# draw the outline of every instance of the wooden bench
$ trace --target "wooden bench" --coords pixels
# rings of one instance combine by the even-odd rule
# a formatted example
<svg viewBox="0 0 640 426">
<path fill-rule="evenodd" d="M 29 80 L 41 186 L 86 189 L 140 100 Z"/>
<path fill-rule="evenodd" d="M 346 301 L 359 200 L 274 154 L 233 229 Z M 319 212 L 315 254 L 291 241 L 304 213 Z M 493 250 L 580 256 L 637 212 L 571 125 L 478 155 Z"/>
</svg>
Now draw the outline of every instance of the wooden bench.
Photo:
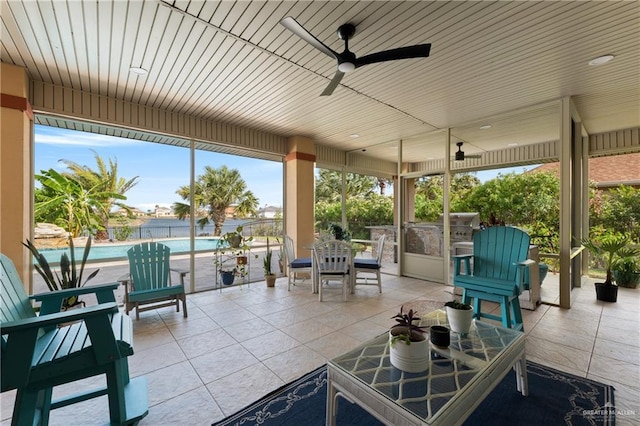
<svg viewBox="0 0 640 426">
<path fill-rule="evenodd" d="M 27 295 L 11 260 L 0 253 L 0 279 L 2 286 L 2 294 L 0 306 L 1 354 L 1 391 L 17 390 L 11 425 L 48 425 L 51 410 L 108 394 L 110 418 L 111 425 L 135 424 L 148 413 L 146 377 L 129 378 L 127 357 L 133 354 L 131 319 L 118 311 L 113 291 L 118 287 L 118 283 L 65 290 L 32 296 Z M 82 392 L 52 401 L 53 388 L 56 386 L 105 373 L 107 383 L 105 387 Z M 96 294 L 98 305 L 60 312 L 63 300 L 71 295 Z M 36 316 L 31 300 L 41 301 L 40 315 Z"/>
</svg>

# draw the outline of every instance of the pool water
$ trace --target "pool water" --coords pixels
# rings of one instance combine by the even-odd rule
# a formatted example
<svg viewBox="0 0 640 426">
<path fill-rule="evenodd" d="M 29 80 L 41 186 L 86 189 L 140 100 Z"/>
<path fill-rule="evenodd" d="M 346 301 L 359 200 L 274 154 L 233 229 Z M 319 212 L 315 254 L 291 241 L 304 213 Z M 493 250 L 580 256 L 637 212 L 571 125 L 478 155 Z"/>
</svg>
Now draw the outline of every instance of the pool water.
<svg viewBox="0 0 640 426">
<path fill-rule="evenodd" d="M 140 242 L 128 244 L 92 244 L 88 258 L 89 261 L 112 259 L 121 259 L 126 258 L 128 250 Z M 168 240 L 155 240 L 155 242 L 162 243 L 170 248 L 171 254 L 186 253 L 190 251 L 190 239 L 170 239 Z M 219 239 L 215 238 L 195 238 L 195 251 L 212 251 L 217 248 Z M 69 254 L 70 250 L 66 249 L 43 249 L 39 250 L 49 263 L 59 263 L 63 253 Z M 76 261 L 81 260 L 84 247 L 74 249 Z M 221 242 L 220 247 L 226 245 L 226 243 Z"/>
</svg>

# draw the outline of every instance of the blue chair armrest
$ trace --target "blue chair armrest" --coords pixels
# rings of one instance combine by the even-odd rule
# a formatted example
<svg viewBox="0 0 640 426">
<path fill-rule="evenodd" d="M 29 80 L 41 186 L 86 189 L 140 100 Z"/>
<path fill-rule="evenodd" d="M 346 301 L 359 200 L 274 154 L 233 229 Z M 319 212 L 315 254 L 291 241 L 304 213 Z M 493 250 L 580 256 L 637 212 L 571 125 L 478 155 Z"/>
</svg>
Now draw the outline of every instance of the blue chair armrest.
<svg viewBox="0 0 640 426">
<path fill-rule="evenodd" d="M 76 309 L 28 318 L 15 321 L 5 322 L 0 325 L 2 335 L 9 334 L 16 332 L 21 332 L 33 329 L 37 332 L 40 328 L 44 328 L 57 325 L 63 323 L 81 320 L 92 317 L 97 316 L 116 313 L 118 312 L 118 308 L 115 302 L 94 305 L 89 307 Z"/>
<path fill-rule="evenodd" d="M 471 270 L 470 261 L 473 257 L 473 254 L 466 254 L 462 255 L 453 255 L 452 257 L 454 265 L 454 276 L 461 275 L 461 270 L 460 266 L 462 261 L 464 261 L 464 270 L 466 275 L 471 275 L 472 271 Z"/>
<path fill-rule="evenodd" d="M 116 283 L 105 284 L 73 288 L 45 293 L 41 293 L 29 296 L 29 299 L 42 302 L 40 309 L 41 314 L 48 314 L 60 311 L 64 299 L 73 296 L 77 296 L 85 294 L 95 294 L 97 299 L 98 304 L 112 302 L 116 302 L 114 291 L 118 288 L 120 284 Z"/>
</svg>

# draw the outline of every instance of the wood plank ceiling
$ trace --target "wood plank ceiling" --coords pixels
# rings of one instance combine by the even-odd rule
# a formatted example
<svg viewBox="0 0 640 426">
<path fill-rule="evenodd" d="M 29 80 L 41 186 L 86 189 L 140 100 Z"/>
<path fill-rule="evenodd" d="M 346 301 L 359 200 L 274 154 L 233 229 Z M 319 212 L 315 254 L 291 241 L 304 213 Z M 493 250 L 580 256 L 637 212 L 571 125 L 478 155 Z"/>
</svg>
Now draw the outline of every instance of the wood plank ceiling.
<svg viewBox="0 0 640 426">
<path fill-rule="evenodd" d="M 450 127 L 456 140 L 464 140 L 467 154 L 504 148 L 510 145 L 544 142 L 558 139 L 558 98 L 572 96 L 589 134 L 640 126 L 640 3 L 636 1 L 527 2 L 361 1 L 99 1 L 9 0 L 1 3 L 1 61 L 25 67 L 32 79 L 203 118 L 238 125 L 283 136 L 306 135 L 319 143 L 392 161 L 397 153 L 387 148 L 399 140 L 420 140 L 434 130 Z M 336 63 L 278 24 L 284 16 L 292 16 L 333 50 L 343 51 L 343 42 L 335 35 L 338 26 L 349 21 L 358 27 L 349 48 L 359 56 L 391 48 L 422 43 L 432 43 L 430 58 L 371 64 L 347 74 L 331 97 L 318 96 L 336 72 Z M 444 155 L 443 143 L 436 139 L 434 143 L 416 144 L 415 154 L 422 158 Z M 586 62 L 605 53 L 616 57 L 607 65 L 589 66 Z M 150 72 L 142 77 L 131 72 L 130 67 L 143 67 Z M 492 124 L 491 130 L 477 131 L 481 124 Z"/>
</svg>

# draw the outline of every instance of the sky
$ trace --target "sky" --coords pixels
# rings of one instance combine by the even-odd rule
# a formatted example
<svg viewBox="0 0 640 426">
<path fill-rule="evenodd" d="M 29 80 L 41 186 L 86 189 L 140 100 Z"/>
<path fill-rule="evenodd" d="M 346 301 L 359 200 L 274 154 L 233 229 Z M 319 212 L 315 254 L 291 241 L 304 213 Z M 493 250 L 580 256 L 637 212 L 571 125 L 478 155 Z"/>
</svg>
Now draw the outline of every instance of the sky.
<svg viewBox="0 0 640 426">
<path fill-rule="evenodd" d="M 100 155 L 107 164 L 110 159 L 118 163 L 118 176 L 129 179 L 138 176 L 138 184 L 126 193 L 126 204 L 144 211 L 153 210 L 156 205 L 170 207 L 174 202 L 183 201 L 175 192 L 182 186 L 189 184 L 189 149 L 178 147 L 58 128 L 40 125 L 35 125 L 35 173 L 52 168 L 64 172 L 67 166 L 59 160 L 69 160 L 96 170 L 95 154 Z M 202 151 L 196 151 L 196 177 L 201 174 L 207 165 L 216 168 L 225 165 L 232 168 L 238 169 L 248 188 L 259 199 L 259 206 L 283 206 L 282 162 L 261 160 Z M 527 168 L 519 167 L 477 172 L 476 176 L 483 182 L 495 178 L 499 173 L 522 172 Z"/>
<path fill-rule="evenodd" d="M 144 211 L 153 210 L 157 204 L 168 208 L 176 201 L 184 202 L 176 192 L 181 186 L 189 184 L 189 149 L 185 148 L 63 129 L 47 126 L 35 125 L 35 173 L 53 168 L 59 171 L 67 171 L 66 165 L 58 160 L 69 160 L 96 170 L 95 153 L 99 154 L 108 165 L 108 158 L 118 162 L 118 176 L 128 179 L 138 176 L 138 184 L 126 193 L 126 204 Z M 207 165 L 216 168 L 226 165 L 231 168 L 238 169 L 248 188 L 258 198 L 260 207 L 268 206 L 282 206 L 282 163 L 201 151 L 196 151 L 196 177 L 201 174 Z"/>
</svg>

